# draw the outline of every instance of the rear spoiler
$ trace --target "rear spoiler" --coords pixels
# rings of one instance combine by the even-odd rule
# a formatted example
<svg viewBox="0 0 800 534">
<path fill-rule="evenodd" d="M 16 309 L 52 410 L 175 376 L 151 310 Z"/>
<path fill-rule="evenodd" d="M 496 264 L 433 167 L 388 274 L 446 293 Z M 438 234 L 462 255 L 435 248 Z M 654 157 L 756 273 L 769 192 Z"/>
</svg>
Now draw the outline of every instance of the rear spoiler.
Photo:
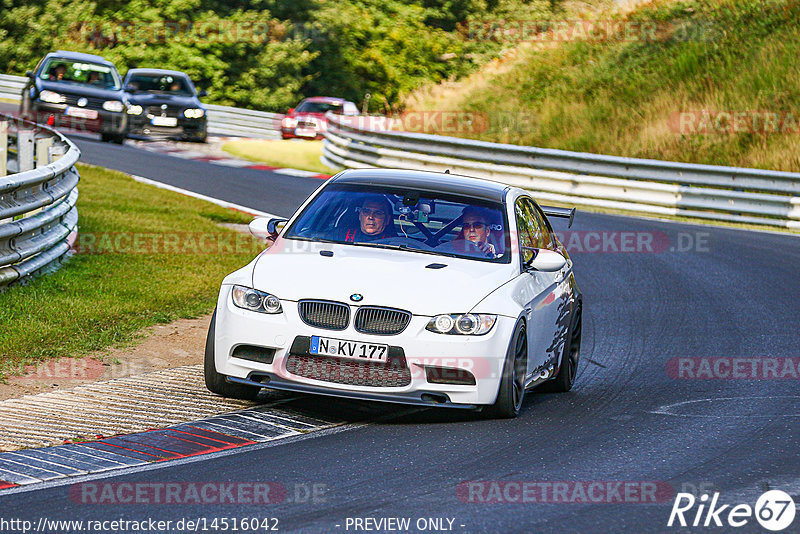
<svg viewBox="0 0 800 534">
<path fill-rule="evenodd" d="M 544 206 L 540 206 L 543 212 L 549 217 L 553 217 L 568 218 L 568 229 L 572 225 L 576 211 L 576 208 L 567 208 Z"/>
</svg>

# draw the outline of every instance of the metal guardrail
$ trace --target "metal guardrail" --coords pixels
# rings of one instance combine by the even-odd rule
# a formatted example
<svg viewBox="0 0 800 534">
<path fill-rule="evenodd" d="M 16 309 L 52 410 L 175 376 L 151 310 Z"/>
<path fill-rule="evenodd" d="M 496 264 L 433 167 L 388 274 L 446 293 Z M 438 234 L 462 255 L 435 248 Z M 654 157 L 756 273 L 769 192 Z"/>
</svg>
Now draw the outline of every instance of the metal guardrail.
<svg viewBox="0 0 800 534">
<path fill-rule="evenodd" d="M 21 97 L 21 93 L 28 79 L 22 76 L 6 75 L 0 74 L 0 98 L 19 101 Z"/>
<path fill-rule="evenodd" d="M 256 111 L 233 107 L 208 104 L 204 104 L 208 113 L 208 131 L 213 134 L 225 136 L 235 136 L 268 139 L 275 139 L 280 138 L 280 125 L 284 115 L 275 113 Z M 0 98 L 16 101 L 20 100 L 23 88 L 28 80 L 23 76 L 5 75 L 0 74 Z"/>
<path fill-rule="evenodd" d="M 16 118 L 0 114 L 0 289 L 29 277 L 57 267 L 70 249 L 68 238 L 77 228 L 78 215 L 76 205 L 78 194 L 76 186 L 80 178 L 74 166 L 80 155 L 79 149 L 65 137 L 49 128 Z"/>
<path fill-rule="evenodd" d="M 280 130 L 281 121 L 285 115 L 280 114 L 249 110 L 233 107 L 205 104 L 208 114 L 208 132 L 215 134 L 229 136 L 237 136 L 268 139 L 276 139 L 281 137 Z"/>
<path fill-rule="evenodd" d="M 451 137 L 392 131 L 382 131 L 369 128 L 374 122 L 367 117 L 343 117 L 328 113 L 329 123 L 323 150 L 323 162 L 332 167 L 349 168 L 384 167 L 444 171 L 489 179 L 529 189 L 540 200 L 623 210 L 654 215 L 675 215 L 728 222 L 800 228 L 800 173 L 796 173 L 628 158 L 485 142 Z"/>
</svg>

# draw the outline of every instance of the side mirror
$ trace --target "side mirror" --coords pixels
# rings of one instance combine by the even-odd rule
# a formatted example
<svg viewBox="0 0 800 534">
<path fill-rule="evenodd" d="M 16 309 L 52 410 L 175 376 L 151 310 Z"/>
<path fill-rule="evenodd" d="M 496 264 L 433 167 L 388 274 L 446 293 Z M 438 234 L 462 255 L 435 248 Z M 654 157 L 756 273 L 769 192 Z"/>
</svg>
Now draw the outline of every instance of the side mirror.
<svg viewBox="0 0 800 534">
<path fill-rule="evenodd" d="M 285 219 L 275 218 L 269 219 L 265 217 L 258 217 L 249 223 L 249 229 L 252 235 L 258 238 L 273 240 L 277 238 L 284 225 L 289 220 Z"/>
<path fill-rule="evenodd" d="M 198 93 L 198 97 L 200 98 L 208 96 L 207 95 L 207 91 L 205 90 L 200 90 Z"/>
<path fill-rule="evenodd" d="M 26 77 L 31 78 L 31 79 L 35 77 L 34 72 L 30 70 L 28 70 L 25 75 Z"/>
<path fill-rule="evenodd" d="M 533 270 L 543 272 L 555 272 L 561 270 L 566 264 L 566 258 L 557 252 L 546 249 L 537 249 L 529 247 L 522 247 L 522 249 L 533 252 L 532 256 L 524 264 L 526 270 Z"/>
<path fill-rule="evenodd" d="M 290 108 L 287 110 L 287 114 L 290 114 L 294 112 L 295 110 L 295 108 Z"/>
</svg>

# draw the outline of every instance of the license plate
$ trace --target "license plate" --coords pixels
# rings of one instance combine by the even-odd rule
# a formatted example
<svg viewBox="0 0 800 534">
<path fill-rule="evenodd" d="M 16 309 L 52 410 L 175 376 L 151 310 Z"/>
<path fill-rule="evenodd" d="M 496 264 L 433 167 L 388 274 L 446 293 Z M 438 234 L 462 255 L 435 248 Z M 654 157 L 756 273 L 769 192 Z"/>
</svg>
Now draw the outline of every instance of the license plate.
<svg viewBox="0 0 800 534">
<path fill-rule="evenodd" d="M 75 117 L 90 119 L 98 119 L 98 112 L 95 110 L 71 107 L 66 107 L 65 111 L 65 115 Z"/>
<path fill-rule="evenodd" d="M 317 133 L 316 130 L 312 129 L 305 129 L 297 128 L 295 131 L 295 135 L 299 136 L 300 137 L 316 137 Z"/>
<path fill-rule="evenodd" d="M 353 359 L 386 362 L 388 359 L 388 345 L 358 342 L 349 341 L 316 336 L 312 336 L 311 340 L 310 353 L 317 355 L 336 356 L 336 357 Z"/>
<path fill-rule="evenodd" d="M 177 118 L 171 117 L 153 117 L 151 120 L 151 124 L 155 126 L 169 127 L 173 127 L 177 126 Z"/>
</svg>

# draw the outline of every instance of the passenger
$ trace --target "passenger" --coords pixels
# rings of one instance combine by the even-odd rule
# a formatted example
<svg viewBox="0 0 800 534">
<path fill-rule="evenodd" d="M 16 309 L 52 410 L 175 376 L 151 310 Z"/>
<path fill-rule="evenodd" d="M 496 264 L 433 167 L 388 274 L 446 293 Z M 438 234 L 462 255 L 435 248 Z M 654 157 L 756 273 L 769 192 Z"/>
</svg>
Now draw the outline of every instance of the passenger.
<svg viewBox="0 0 800 534">
<path fill-rule="evenodd" d="M 180 82 L 176 80 L 171 84 L 170 89 L 171 92 L 180 92 L 181 90 L 181 84 Z"/>
<path fill-rule="evenodd" d="M 383 195 L 370 195 L 363 201 L 358 209 L 358 216 L 359 224 L 358 228 L 341 229 L 339 239 L 347 242 L 368 242 L 395 236 L 393 225 L 393 211 L 390 203 Z"/>
<path fill-rule="evenodd" d="M 87 82 L 90 84 L 94 84 L 97 85 L 102 83 L 100 78 L 100 74 L 96 71 L 91 71 L 88 76 Z"/>
<path fill-rule="evenodd" d="M 493 258 L 497 258 L 497 253 L 494 245 L 490 243 L 492 214 L 490 210 L 474 206 L 467 206 L 462 213 L 462 229 L 458 237 L 452 241 L 444 244 L 439 250 L 460 253 L 484 254 L 488 257 Z"/>
</svg>

